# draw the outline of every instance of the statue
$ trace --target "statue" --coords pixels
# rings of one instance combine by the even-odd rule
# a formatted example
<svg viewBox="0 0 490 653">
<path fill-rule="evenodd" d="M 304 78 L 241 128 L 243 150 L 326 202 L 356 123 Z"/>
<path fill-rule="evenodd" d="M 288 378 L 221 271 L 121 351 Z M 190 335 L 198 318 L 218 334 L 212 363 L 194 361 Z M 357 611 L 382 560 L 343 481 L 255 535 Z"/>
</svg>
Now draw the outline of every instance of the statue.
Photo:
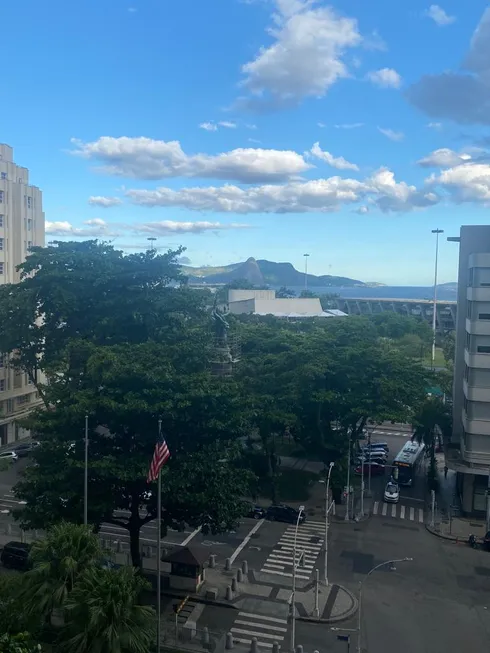
<svg viewBox="0 0 490 653">
<path fill-rule="evenodd" d="M 217 338 L 221 340 L 223 343 L 227 343 L 227 332 L 229 328 L 229 325 L 223 316 L 216 307 L 213 311 L 212 315 L 215 322 L 215 330 Z"/>
</svg>

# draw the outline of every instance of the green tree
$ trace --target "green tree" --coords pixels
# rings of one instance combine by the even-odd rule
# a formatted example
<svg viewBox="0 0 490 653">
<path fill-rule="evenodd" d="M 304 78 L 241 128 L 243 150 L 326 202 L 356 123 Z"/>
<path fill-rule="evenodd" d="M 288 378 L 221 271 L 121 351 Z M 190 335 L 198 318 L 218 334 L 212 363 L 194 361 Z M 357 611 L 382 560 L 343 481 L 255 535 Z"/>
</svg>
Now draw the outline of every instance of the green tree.
<svg viewBox="0 0 490 653">
<path fill-rule="evenodd" d="M 0 574 L 0 633 L 5 633 L 12 636 L 30 631 L 33 636 L 38 634 L 39 627 L 41 624 L 40 620 L 36 626 L 36 620 L 26 614 L 23 602 L 20 598 L 22 587 L 23 576 L 15 574 Z"/>
<path fill-rule="evenodd" d="M 426 397 L 414 415 L 412 420 L 413 436 L 414 440 L 425 445 L 429 461 L 428 478 L 430 490 L 437 490 L 437 468 L 435 454 L 438 445 L 442 444 L 442 440 L 447 440 L 451 437 L 452 429 L 452 417 L 449 409 L 439 397 Z"/>
<path fill-rule="evenodd" d="M 335 293 L 325 293 L 320 295 L 320 299 L 322 310 L 334 309 L 338 308 L 336 300 L 341 296 Z"/>
<path fill-rule="evenodd" d="M 249 476 L 245 470 L 237 470 L 234 458 L 239 437 L 247 432 L 241 399 L 234 381 L 213 378 L 208 369 L 207 346 L 197 335 L 188 339 L 182 336 L 174 346 L 149 342 L 137 345 L 91 346 L 91 353 L 86 361 L 84 374 L 75 391 L 62 380 L 52 382 L 46 391 L 54 410 L 35 412 L 30 421 L 42 444 L 35 453 L 37 465 L 27 468 L 25 478 L 16 486 L 15 493 L 28 503 L 18 515 L 25 527 L 37 528 L 63 520 L 81 522 L 83 514 L 84 414 L 90 416 L 89 481 L 88 520 L 98 528 L 104 521 L 127 529 L 130 539 L 132 561 L 137 566 L 141 566 L 139 537 L 142 526 L 158 517 L 155 486 L 148 487 L 146 479 L 156 440 L 158 419 L 162 418 L 165 435 L 172 456 L 162 473 L 162 519 L 165 525 L 175 527 L 183 521 L 196 526 L 207 521 L 216 531 L 229 529 L 242 514 L 241 497 L 246 496 Z"/>
<path fill-rule="evenodd" d="M 318 296 L 319 295 L 310 290 L 306 289 L 305 289 L 301 291 L 299 297 L 302 298 L 317 298 Z"/>
<path fill-rule="evenodd" d="M 296 296 L 296 293 L 292 290 L 286 287 L 287 286 L 281 286 L 276 292 L 276 298 L 292 298 Z"/>
<path fill-rule="evenodd" d="M 56 610 L 63 611 L 67 600 L 81 573 L 87 569 L 101 563 L 103 556 L 103 552 L 97 537 L 86 526 L 67 523 L 61 523 L 49 530 L 45 538 L 34 543 L 30 553 L 32 564 L 32 569 L 25 573 L 20 596 L 25 612 L 29 615 L 38 615 L 44 620 L 51 618 Z"/>
<path fill-rule="evenodd" d="M 0 653 L 39 653 L 42 649 L 41 645 L 33 642 L 31 635 L 27 632 L 23 632 L 15 635 L 11 635 L 7 633 L 0 635 Z"/>
<path fill-rule="evenodd" d="M 443 339 L 442 344 L 442 348 L 447 367 L 452 371 L 454 366 L 455 352 L 455 332 L 451 331 L 446 334 Z"/>
<path fill-rule="evenodd" d="M 107 650 L 113 653 L 147 653 L 152 650 L 155 638 L 156 613 L 153 607 L 141 603 L 142 592 L 150 588 L 149 583 L 136 573 L 134 568 L 123 567 L 119 569 L 96 569 L 92 567 L 85 570 L 79 578 L 65 604 L 66 614 L 66 624 L 61 633 L 59 640 L 59 650 L 68 653 L 100 653 Z"/>
</svg>

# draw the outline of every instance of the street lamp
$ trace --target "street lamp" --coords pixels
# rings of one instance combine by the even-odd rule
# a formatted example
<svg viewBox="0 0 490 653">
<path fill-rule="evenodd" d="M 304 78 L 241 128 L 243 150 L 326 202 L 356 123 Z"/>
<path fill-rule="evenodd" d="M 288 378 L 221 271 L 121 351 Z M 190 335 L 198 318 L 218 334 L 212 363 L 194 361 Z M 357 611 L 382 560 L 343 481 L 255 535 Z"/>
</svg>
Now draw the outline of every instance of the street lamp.
<svg viewBox="0 0 490 653">
<path fill-rule="evenodd" d="M 391 569 L 395 569 L 394 565 L 399 562 L 412 561 L 414 559 L 410 557 L 406 557 L 401 559 L 395 559 L 384 562 L 377 565 L 370 570 L 363 580 L 359 582 L 358 610 L 358 618 L 357 641 L 357 653 L 361 653 L 362 635 L 362 621 L 361 617 L 362 601 L 362 592 L 363 584 L 369 577 L 372 573 L 380 568 L 385 566 L 390 565 Z"/>
<path fill-rule="evenodd" d="M 325 540 L 324 563 L 324 581 L 326 586 L 328 586 L 328 540 L 329 518 L 330 507 L 329 502 L 329 490 L 331 473 L 334 466 L 334 462 L 330 462 L 328 470 L 328 473 L 326 482 L 323 480 L 319 482 L 325 483 Z"/>
<path fill-rule="evenodd" d="M 434 284 L 433 295 L 433 313 L 432 328 L 433 332 L 432 349 L 432 355 L 431 359 L 432 363 L 432 369 L 436 368 L 435 367 L 435 361 L 436 339 L 436 325 L 437 319 L 436 315 L 437 303 L 437 287 L 438 265 L 438 252 L 439 234 L 444 233 L 444 230 L 438 229 L 433 229 L 431 233 L 436 234 L 435 262 Z"/>
<path fill-rule="evenodd" d="M 305 259 L 305 290 L 306 292 L 308 288 L 307 273 L 308 267 L 307 263 L 308 261 L 308 257 L 311 255 L 307 253 L 306 253 L 303 255 Z"/>
<path fill-rule="evenodd" d="M 300 506 L 298 512 L 294 536 L 293 553 L 292 587 L 291 602 L 291 620 L 292 624 L 291 633 L 291 653 L 295 653 L 295 602 L 296 580 L 296 569 L 297 563 L 296 559 L 297 551 L 297 537 L 301 516 L 305 510 L 305 506 Z"/>
</svg>

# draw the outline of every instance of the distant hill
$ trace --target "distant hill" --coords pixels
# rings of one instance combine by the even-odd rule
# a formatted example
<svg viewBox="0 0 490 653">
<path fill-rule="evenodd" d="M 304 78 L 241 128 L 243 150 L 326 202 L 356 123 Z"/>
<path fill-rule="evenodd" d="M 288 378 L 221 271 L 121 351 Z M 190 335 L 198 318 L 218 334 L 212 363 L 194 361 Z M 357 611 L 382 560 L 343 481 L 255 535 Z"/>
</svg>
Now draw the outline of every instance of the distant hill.
<svg viewBox="0 0 490 653">
<path fill-rule="evenodd" d="M 256 260 L 251 257 L 247 261 L 220 267 L 207 267 L 196 268 L 188 266 L 181 266 L 182 272 L 189 277 L 190 283 L 226 284 L 238 279 L 245 279 L 255 285 L 288 286 L 303 286 L 305 281 L 305 274 L 295 269 L 291 263 L 278 263 L 265 260 Z M 330 286 L 335 287 L 341 286 L 345 287 L 364 286 L 367 285 L 359 280 L 329 275 L 317 275 L 307 274 L 309 288 Z"/>
</svg>

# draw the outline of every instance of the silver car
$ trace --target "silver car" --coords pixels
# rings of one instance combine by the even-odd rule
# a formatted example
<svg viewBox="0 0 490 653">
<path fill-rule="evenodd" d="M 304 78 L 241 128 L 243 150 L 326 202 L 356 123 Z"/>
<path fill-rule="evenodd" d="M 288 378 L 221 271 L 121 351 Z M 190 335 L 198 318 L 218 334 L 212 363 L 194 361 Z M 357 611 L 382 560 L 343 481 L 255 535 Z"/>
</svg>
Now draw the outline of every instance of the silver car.
<svg viewBox="0 0 490 653">
<path fill-rule="evenodd" d="M 395 482 L 390 481 L 386 486 L 384 493 L 384 501 L 388 503 L 398 503 L 400 496 L 400 492 L 398 484 L 394 483 Z"/>
</svg>

